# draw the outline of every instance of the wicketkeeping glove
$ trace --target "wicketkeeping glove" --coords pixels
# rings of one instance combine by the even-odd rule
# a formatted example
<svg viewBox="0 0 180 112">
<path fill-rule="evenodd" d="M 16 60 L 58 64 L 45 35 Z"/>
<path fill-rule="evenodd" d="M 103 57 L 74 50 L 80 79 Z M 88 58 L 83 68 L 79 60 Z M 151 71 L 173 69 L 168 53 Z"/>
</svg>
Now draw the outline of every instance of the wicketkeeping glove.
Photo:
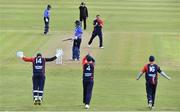
<svg viewBox="0 0 180 112">
<path fill-rule="evenodd" d="M 61 49 L 57 49 L 56 52 L 56 56 L 57 58 L 63 55 L 63 50 Z"/>
<path fill-rule="evenodd" d="M 22 58 L 24 57 L 24 55 L 22 51 L 19 51 L 16 53 L 17 57 Z"/>
</svg>

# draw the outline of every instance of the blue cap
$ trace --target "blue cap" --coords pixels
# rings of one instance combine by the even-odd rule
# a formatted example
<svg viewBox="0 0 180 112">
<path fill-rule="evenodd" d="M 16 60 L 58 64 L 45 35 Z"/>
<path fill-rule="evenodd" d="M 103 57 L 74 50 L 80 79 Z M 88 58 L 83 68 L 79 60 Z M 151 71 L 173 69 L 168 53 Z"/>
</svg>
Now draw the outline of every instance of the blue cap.
<svg viewBox="0 0 180 112">
<path fill-rule="evenodd" d="M 155 57 L 151 55 L 149 58 L 150 63 L 151 62 L 154 62 L 155 61 Z"/>
</svg>

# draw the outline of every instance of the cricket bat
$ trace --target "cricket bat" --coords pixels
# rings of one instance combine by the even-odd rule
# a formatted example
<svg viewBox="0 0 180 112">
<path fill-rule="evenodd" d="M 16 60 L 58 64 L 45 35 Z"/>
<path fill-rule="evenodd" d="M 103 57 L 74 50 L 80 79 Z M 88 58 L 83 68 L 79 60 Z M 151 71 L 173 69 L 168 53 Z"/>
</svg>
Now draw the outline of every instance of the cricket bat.
<svg viewBox="0 0 180 112">
<path fill-rule="evenodd" d="M 65 38 L 67 39 L 63 39 L 62 41 L 66 41 L 73 40 L 72 38 Z"/>
</svg>

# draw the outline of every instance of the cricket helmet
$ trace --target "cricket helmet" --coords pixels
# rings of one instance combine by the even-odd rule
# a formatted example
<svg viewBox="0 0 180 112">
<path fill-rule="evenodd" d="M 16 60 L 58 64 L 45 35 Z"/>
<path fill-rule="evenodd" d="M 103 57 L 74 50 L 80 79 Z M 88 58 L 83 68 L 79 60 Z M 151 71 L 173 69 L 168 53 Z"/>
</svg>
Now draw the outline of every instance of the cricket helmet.
<svg viewBox="0 0 180 112">
<path fill-rule="evenodd" d="M 155 57 L 151 55 L 149 58 L 149 62 L 154 62 L 155 61 Z"/>
</svg>

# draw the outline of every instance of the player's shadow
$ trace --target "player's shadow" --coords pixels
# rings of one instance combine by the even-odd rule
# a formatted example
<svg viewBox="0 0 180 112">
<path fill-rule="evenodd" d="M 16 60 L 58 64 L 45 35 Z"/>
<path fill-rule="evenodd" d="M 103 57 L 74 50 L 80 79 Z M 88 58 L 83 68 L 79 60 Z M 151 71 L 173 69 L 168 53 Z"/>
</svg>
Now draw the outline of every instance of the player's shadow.
<svg viewBox="0 0 180 112">
<path fill-rule="evenodd" d="M 86 110 L 84 106 L 84 105 L 79 104 L 77 105 L 73 105 L 70 107 L 74 109 L 73 110 L 69 110 L 72 111 L 76 110 L 79 111 Z"/>
<path fill-rule="evenodd" d="M 87 50 L 88 49 L 88 50 L 92 50 L 92 49 L 102 49 L 102 48 L 99 48 L 99 47 L 86 47 L 85 46 L 81 48 Z M 104 48 L 103 49 L 104 49 Z"/>
<path fill-rule="evenodd" d="M 147 107 L 142 107 L 144 108 L 141 107 L 136 109 L 138 110 L 136 111 L 152 111 Z"/>
</svg>

